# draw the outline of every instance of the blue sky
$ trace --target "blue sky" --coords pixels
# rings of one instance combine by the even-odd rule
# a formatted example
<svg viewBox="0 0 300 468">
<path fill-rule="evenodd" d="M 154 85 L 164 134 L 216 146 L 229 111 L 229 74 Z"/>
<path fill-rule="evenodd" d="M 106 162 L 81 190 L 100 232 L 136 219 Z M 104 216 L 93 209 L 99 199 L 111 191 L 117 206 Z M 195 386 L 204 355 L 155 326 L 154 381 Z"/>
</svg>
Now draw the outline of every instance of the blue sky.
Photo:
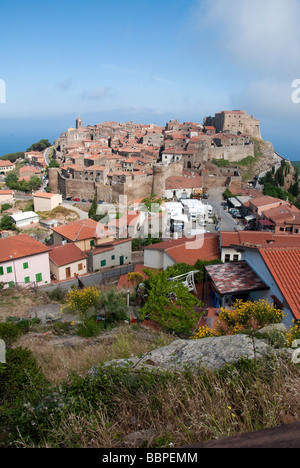
<svg viewBox="0 0 300 468">
<path fill-rule="evenodd" d="M 300 77 L 300 0 L 175 0 L 153 1 L 137 0 L 91 0 L 87 3 L 76 0 L 66 0 L 46 2 L 37 1 L 1 0 L 0 48 L 1 52 L 0 77 L 6 83 L 6 103 L 0 103 L 0 154 L 23 150 L 39 139 L 48 137 L 51 142 L 63 131 L 75 124 L 76 117 L 80 114 L 85 124 L 94 124 L 109 120 L 164 124 L 171 119 L 202 122 L 204 117 L 222 110 L 242 109 L 260 119 L 263 138 L 272 142 L 278 152 L 293 160 L 300 160 L 299 126 L 300 105 L 292 102 L 292 82 Z"/>
</svg>

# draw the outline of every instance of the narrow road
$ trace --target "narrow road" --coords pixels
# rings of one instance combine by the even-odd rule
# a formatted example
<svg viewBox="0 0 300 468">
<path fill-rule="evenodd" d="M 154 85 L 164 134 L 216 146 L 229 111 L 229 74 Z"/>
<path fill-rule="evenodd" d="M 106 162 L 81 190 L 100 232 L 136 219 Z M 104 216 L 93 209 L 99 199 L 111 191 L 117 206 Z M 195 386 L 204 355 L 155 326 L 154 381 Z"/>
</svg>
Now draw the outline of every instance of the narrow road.
<svg viewBox="0 0 300 468">
<path fill-rule="evenodd" d="M 53 146 L 46 148 L 46 150 L 44 152 L 44 158 L 45 162 L 47 165 L 47 167 L 50 163 L 49 155 L 52 150 L 55 147 Z"/>
<path fill-rule="evenodd" d="M 62 206 L 68 209 L 73 210 L 79 214 L 81 220 L 89 218 L 88 217 L 88 212 L 81 210 L 73 205 L 73 202 L 69 201 L 63 200 Z"/>
</svg>

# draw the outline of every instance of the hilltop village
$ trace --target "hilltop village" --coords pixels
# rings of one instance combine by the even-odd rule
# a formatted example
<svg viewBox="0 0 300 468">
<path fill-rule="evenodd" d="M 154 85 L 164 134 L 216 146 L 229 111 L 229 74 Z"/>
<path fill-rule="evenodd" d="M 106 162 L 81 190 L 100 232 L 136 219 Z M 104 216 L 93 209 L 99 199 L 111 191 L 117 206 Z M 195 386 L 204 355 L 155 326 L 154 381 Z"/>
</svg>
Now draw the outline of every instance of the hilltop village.
<svg viewBox="0 0 300 468">
<path fill-rule="evenodd" d="M 224 111 L 204 119 L 204 123 L 170 121 L 164 126 L 109 122 L 85 126 L 81 118 L 77 118 L 75 127 L 61 133 L 52 146 L 42 151 L 27 151 L 22 162 L 1 161 L 2 186 L 0 197 L 2 219 L 10 221 L 7 226 L 2 222 L 0 245 L 0 280 L 3 288 L 32 286 L 48 290 L 58 286 L 68 289 L 79 280 L 83 285 L 100 284 L 113 270 L 119 286 L 127 288 L 126 274 L 144 269 L 163 270 L 182 263 L 192 266 L 198 261 L 207 262 L 219 261 L 219 265 L 208 265 L 205 270 L 206 280 L 210 286 L 210 295 L 205 295 L 193 282 L 189 284 L 189 291 L 204 301 L 207 323 L 213 324 L 212 318 L 219 307 L 230 307 L 236 298 L 253 299 L 268 299 L 286 312 L 286 323 L 291 324 L 293 320 L 300 320 L 299 279 L 298 270 L 300 251 L 300 211 L 290 198 L 269 196 L 263 193 L 265 176 L 285 171 L 286 180 L 297 180 L 290 162 L 275 152 L 271 143 L 263 141 L 259 121 L 244 111 Z M 17 183 L 39 179 L 38 189 L 33 188 L 29 193 L 7 187 L 8 177 L 13 173 Z"/>
</svg>

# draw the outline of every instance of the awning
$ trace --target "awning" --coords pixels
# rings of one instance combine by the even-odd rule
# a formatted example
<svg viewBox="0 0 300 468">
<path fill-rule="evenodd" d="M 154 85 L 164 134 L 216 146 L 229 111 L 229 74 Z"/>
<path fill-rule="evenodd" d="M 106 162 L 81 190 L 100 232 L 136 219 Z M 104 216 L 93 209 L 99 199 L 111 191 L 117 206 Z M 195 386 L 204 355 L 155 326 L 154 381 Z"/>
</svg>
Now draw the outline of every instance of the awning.
<svg viewBox="0 0 300 468">
<path fill-rule="evenodd" d="M 260 224 L 263 226 L 275 226 L 275 223 L 272 222 L 268 220 L 260 220 L 259 223 Z"/>
<path fill-rule="evenodd" d="M 250 216 L 246 216 L 244 219 L 249 222 L 250 221 L 257 219 L 256 218 L 256 216 L 254 215 L 248 215 Z"/>
<path fill-rule="evenodd" d="M 205 269 L 214 286 L 217 293 L 222 297 L 226 295 L 237 294 L 241 294 L 254 291 L 270 289 L 269 288 L 245 261 L 213 265 L 206 266 Z"/>
<path fill-rule="evenodd" d="M 229 198 L 229 202 L 236 208 L 241 208 L 242 206 L 242 204 L 235 198 Z"/>
</svg>

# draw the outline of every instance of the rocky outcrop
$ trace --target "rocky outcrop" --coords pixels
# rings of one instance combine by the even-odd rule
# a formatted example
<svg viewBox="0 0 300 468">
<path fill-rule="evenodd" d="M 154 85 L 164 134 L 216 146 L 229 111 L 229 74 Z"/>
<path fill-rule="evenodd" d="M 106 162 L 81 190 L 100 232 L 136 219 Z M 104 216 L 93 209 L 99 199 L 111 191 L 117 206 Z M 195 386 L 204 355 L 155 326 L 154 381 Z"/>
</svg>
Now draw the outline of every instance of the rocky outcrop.
<svg viewBox="0 0 300 468">
<path fill-rule="evenodd" d="M 208 369 L 213 370 L 221 369 L 224 365 L 236 362 L 242 358 L 257 359 L 269 356 L 272 351 L 272 349 L 265 339 L 253 339 L 248 335 L 239 335 L 207 338 L 198 340 L 176 340 L 167 346 L 154 350 L 141 358 L 115 360 L 106 364 L 122 367 L 129 364 L 135 369 L 147 367 L 153 370 L 165 369 L 174 371 L 195 370 L 202 366 Z M 93 368 L 90 372 L 92 374 L 97 371 Z"/>
</svg>

